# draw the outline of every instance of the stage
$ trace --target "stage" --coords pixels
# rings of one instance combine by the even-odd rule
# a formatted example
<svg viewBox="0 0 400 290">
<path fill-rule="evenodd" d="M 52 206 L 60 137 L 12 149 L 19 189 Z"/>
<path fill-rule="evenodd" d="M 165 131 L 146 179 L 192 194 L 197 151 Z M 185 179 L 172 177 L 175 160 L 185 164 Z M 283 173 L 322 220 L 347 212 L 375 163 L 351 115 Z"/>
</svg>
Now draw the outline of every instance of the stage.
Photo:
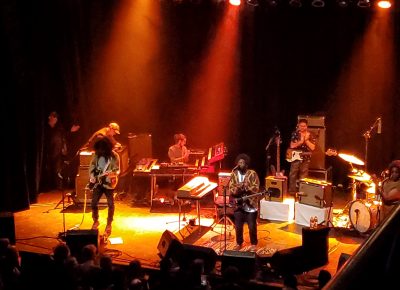
<svg viewBox="0 0 400 290">
<path fill-rule="evenodd" d="M 219 225 L 215 226 L 215 210 L 208 198 L 201 201 L 201 227 L 196 226 L 196 219 L 197 215 L 195 206 L 189 206 L 189 210 L 182 215 L 179 223 L 179 212 L 162 212 L 162 208 L 154 212 L 149 206 L 137 207 L 133 205 L 131 196 L 127 194 L 116 199 L 116 207 L 112 233 L 108 244 L 100 244 L 100 252 L 111 255 L 115 264 L 126 265 L 133 259 L 139 259 L 145 268 L 158 269 L 160 260 L 158 245 L 163 234 L 167 230 L 173 233 L 175 237 L 185 244 L 190 244 L 214 249 L 217 254 L 221 255 L 224 249 L 232 250 L 235 244 L 233 227 L 227 227 L 226 238 L 224 228 Z M 92 224 L 90 205 L 84 211 L 84 206 L 71 203 L 65 198 L 64 211 L 62 203 L 56 207 L 63 193 L 56 191 L 39 194 L 37 204 L 32 204 L 29 210 L 14 213 L 17 247 L 21 251 L 46 254 L 52 253 L 52 249 L 61 239 L 64 232 L 72 229 L 89 230 Z M 299 246 L 302 244 L 302 226 L 291 222 L 273 221 L 258 218 L 258 234 L 259 242 L 256 252 L 258 256 L 267 258 L 277 251 Z M 331 227 L 329 234 L 329 263 L 310 272 L 317 274 L 320 269 L 326 269 L 334 276 L 338 265 L 339 258 L 342 253 L 352 254 L 368 236 L 351 230 Z M 101 206 L 99 234 L 103 234 L 107 216 L 107 208 Z M 250 244 L 246 224 L 245 226 L 245 245 L 240 251 L 247 251 Z M 335 207 L 343 207 L 343 202 L 338 201 L 333 210 L 334 213 L 338 211 Z"/>
</svg>

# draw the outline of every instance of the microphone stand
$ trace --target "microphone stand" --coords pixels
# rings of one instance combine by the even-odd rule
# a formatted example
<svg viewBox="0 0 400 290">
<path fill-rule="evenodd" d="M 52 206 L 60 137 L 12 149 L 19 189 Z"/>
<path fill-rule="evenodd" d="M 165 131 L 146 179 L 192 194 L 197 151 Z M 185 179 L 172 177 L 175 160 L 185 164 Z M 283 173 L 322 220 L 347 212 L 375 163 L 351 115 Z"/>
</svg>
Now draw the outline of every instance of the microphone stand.
<svg viewBox="0 0 400 290">
<path fill-rule="evenodd" d="M 367 172 L 368 150 L 368 144 L 369 140 L 371 137 L 373 130 L 377 127 L 378 123 L 379 121 L 380 123 L 380 118 L 377 118 L 370 128 L 370 129 L 364 132 L 363 135 L 365 139 L 365 154 L 364 159 L 365 165 L 364 163 L 365 168 L 365 172 Z"/>
<path fill-rule="evenodd" d="M 270 151 L 269 149 L 275 137 L 276 136 L 272 136 L 269 140 L 267 145 L 265 149 L 267 153 L 266 152 L 267 157 L 266 164 L 266 176 L 269 176 L 270 166 L 270 162 L 271 156 Z"/>
</svg>

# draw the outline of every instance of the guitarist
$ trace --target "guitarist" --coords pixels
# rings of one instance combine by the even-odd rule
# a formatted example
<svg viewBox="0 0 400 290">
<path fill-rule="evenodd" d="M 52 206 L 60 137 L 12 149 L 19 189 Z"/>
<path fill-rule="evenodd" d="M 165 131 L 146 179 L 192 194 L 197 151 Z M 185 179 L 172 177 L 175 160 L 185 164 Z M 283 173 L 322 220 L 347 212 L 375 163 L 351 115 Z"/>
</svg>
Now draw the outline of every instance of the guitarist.
<svg viewBox="0 0 400 290">
<path fill-rule="evenodd" d="M 297 181 L 308 176 L 309 165 L 311 158 L 311 152 L 315 150 L 316 144 L 316 139 L 314 135 L 308 130 L 308 121 L 305 119 L 299 119 L 297 126 L 297 130 L 292 133 L 289 151 L 292 150 L 301 151 L 302 155 L 302 160 L 296 160 L 291 162 L 289 177 L 289 192 L 293 193 L 297 192 Z"/>
<path fill-rule="evenodd" d="M 256 172 L 248 168 L 250 163 L 250 157 L 245 154 L 239 154 L 236 158 L 236 166 L 232 171 L 229 183 L 229 189 L 231 197 L 235 198 L 236 202 L 235 201 L 236 207 L 234 213 L 234 218 L 236 237 L 236 244 L 235 249 L 238 250 L 242 247 L 244 241 L 243 234 L 244 223 L 248 224 L 251 246 L 250 250 L 255 251 L 258 242 L 257 235 L 257 215 L 258 201 L 257 197 L 245 199 L 246 195 L 251 195 L 258 192 L 260 184 L 259 178 Z"/>
<path fill-rule="evenodd" d="M 120 168 L 120 160 L 118 154 L 112 151 L 113 145 L 108 138 L 101 138 L 94 145 L 95 154 L 94 154 L 90 163 L 89 172 L 90 183 L 89 185 L 93 190 L 93 195 L 91 203 L 93 223 L 92 229 L 97 229 L 99 225 L 99 215 L 98 204 L 101 197 L 104 193 L 107 199 L 108 210 L 107 225 L 105 229 L 105 236 L 109 236 L 111 233 L 115 206 L 114 205 L 114 200 L 113 193 L 118 181 L 117 179 Z"/>
</svg>

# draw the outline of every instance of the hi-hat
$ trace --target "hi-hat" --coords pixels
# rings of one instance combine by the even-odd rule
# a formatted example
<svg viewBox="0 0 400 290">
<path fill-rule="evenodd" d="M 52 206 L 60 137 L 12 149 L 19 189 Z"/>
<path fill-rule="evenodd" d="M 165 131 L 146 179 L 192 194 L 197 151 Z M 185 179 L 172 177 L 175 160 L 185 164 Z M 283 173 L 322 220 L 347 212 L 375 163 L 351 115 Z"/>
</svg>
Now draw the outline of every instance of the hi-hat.
<svg viewBox="0 0 400 290">
<path fill-rule="evenodd" d="M 358 165 L 364 165 L 365 163 L 361 160 L 353 155 L 346 154 L 342 153 L 339 153 L 338 156 L 344 160 L 350 163 Z"/>
<path fill-rule="evenodd" d="M 371 176 L 365 172 L 361 171 L 354 174 L 350 175 L 347 176 L 350 178 L 363 182 L 369 182 L 367 183 L 371 182 Z"/>
</svg>

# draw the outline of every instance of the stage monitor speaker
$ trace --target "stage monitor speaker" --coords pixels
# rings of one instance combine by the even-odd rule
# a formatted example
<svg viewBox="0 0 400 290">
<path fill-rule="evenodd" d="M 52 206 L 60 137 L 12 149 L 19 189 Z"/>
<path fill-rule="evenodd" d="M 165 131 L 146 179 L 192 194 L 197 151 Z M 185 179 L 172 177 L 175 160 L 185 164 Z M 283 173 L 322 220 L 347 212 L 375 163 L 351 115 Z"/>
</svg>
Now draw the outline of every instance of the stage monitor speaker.
<svg viewBox="0 0 400 290">
<path fill-rule="evenodd" d="M 299 187 L 300 196 L 299 203 L 321 208 L 330 207 L 332 202 L 332 188 L 331 184 L 323 181 L 315 180 L 313 184 L 313 182 L 308 182 L 301 180 Z"/>
<path fill-rule="evenodd" d="M 287 194 L 287 177 L 281 177 L 269 176 L 265 178 L 265 187 L 268 193 L 268 200 L 272 201 L 281 202 L 283 201 L 283 196 Z"/>
<path fill-rule="evenodd" d="M 162 258 L 169 256 L 174 255 L 176 251 L 180 249 L 181 243 L 179 239 L 171 232 L 169 230 L 165 230 L 162 235 L 158 244 L 157 248 L 159 252 L 159 256 Z"/>
<path fill-rule="evenodd" d="M 218 255 L 216 253 L 213 248 L 199 246 L 187 244 L 183 244 L 183 251 L 181 256 L 180 254 L 179 264 L 182 269 L 190 269 L 191 264 L 194 260 L 199 259 L 203 260 L 204 264 L 204 269 L 205 273 L 209 274 L 214 270 L 216 263 Z"/>
<path fill-rule="evenodd" d="M 304 251 L 306 263 L 311 267 L 316 268 L 327 264 L 328 260 L 329 238 L 329 234 L 330 228 L 325 226 L 318 226 L 317 228 L 313 228 L 305 227 L 302 228 L 302 246 Z"/>
<path fill-rule="evenodd" d="M 345 253 L 341 253 L 339 258 L 336 272 L 340 270 L 341 268 L 347 261 L 351 256 L 350 254 Z"/>
<path fill-rule="evenodd" d="M 87 245 L 92 244 L 96 246 L 97 250 L 99 250 L 99 244 L 100 246 L 98 230 L 68 230 L 66 233 L 66 243 L 69 247 L 72 255 L 76 257 L 77 257 L 79 261 L 81 257 L 82 248 Z"/>
<path fill-rule="evenodd" d="M 136 164 L 137 162 L 143 158 L 151 158 L 152 156 L 152 135 L 147 133 L 141 134 L 137 134 L 129 133 L 128 135 L 129 149 L 129 155 L 131 164 Z"/>
<path fill-rule="evenodd" d="M 256 268 L 256 253 L 252 252 L 237 251 L 231 250 L 224 250 L 221 261 L 221 272 L 225 272 L 225 271 L 229 266 L 233 266 L 237 268 L 241 274 L 246 279 L 250 279 L 254 276 Z"/>
<path fill-rule="evenodd" d="M 310 269 L 304 262 L 304 256 L 305 258 L 304 250 L 302 246 L 297 246 L 299 247 L 294 247 L 277 251 L 272 256 L 270 260 L 272 268 L 280 275 L 294 275 L 303 273 Z"/>
<path fill-rule="evenodd" d="M 0 238 L 8 238 L 10 243 L 10 244 L 14 245 L 16 244 L 15 225 L 14 214 L 11 212 L 0 212 Z"/>
</svg>

